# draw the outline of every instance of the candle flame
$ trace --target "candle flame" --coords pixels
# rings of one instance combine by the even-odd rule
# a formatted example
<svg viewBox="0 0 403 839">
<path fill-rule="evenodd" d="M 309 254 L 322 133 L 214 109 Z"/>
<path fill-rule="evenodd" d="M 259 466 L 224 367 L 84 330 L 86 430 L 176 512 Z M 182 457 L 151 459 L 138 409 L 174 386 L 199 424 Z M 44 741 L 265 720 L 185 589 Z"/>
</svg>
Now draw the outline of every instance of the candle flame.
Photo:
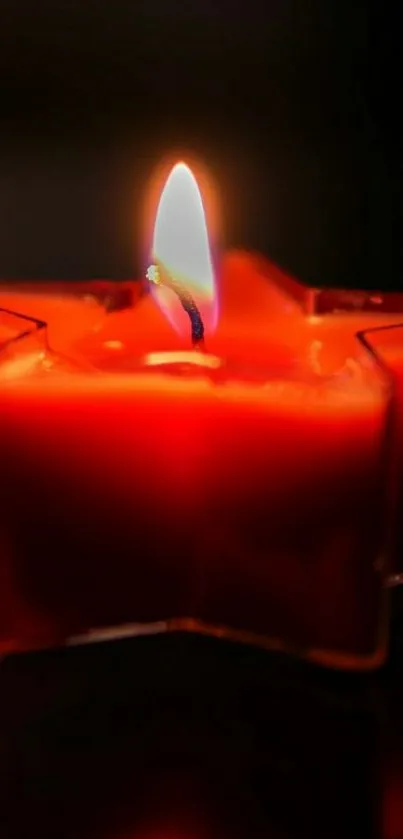
<svg viewBox="0 0 403 839">
<path fill-rule="evenodd" d="M 218 310 L 214 276 L 206 220 L 202 197 L 196 178 L 187 164 L 179 161 L 172 169 L 162 190 L 157 211 L 154 229 L 151 261 L 161 266 L 162 270 L 190 294 L 202 318 L 206 334 L 211 334 L 216 327 Z M 153 282 L 149 284 L 155 300 L 178 333 L 185 336 L 189 336 L 189 319 L 177 294 L 169 287 Z"/>
</svg>

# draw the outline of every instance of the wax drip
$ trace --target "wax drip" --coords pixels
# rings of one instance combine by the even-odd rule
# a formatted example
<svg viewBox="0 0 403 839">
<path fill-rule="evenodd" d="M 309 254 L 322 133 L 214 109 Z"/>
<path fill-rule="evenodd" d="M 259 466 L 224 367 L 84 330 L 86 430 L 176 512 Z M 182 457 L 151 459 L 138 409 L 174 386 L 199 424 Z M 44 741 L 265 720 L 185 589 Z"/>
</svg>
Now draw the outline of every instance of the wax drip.
<svg viewBox="0 0 403 839">
<path fill-rule="evenodd" d="M 191 294 L 185 289 L 181 283 L 164 272 L 163 277 L 157 265 L 151 265 L 146 272 L 147 279 L 157 285 L 162 285 L 172 290 L 178 297 L 183 308 L 189 317 L 191 325 L 191 337 L 193 346 L 199 350 L 204 348 L 204 324 L 199 310 Z"/>
</svg>

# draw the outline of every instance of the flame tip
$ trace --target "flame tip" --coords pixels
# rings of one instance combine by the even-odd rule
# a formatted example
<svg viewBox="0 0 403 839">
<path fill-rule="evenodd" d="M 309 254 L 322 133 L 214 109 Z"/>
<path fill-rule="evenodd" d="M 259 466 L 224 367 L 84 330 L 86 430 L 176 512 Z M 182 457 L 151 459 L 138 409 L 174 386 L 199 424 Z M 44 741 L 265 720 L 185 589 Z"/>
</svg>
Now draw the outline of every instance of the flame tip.
<svg viewBox="0 0 403 839">
<path fill-rule="evenodd" d="M 182 173 L 194 178 L 194 175 L 190 166 L 183 160 L 178 160 L 173 166 L 170 173 L 170 177 L 176 173 Z"/>
</svg>

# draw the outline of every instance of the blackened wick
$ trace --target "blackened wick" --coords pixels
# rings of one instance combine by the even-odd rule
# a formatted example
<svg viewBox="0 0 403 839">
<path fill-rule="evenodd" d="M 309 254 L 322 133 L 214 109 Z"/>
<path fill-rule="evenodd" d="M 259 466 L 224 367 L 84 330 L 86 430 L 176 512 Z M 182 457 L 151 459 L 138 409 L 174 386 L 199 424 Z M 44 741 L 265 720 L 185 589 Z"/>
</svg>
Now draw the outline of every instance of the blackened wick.
<svg viewBox="0 0 403 839">
<path fill-rule="evenodd" d="M 184 286 L 178 281 L 164 272 L 163 277 L 157 266 L 151 265 L 147 271 L 147 279 L 157 285 L 162 285 L 172 290 L 178 297 L 183 308 L 188 315 L 191 323 L 191 336 L 193 346 L 199 348 L 203 345 L 204 339 L 204 324 L 199 310 L 192 296 Z"/>
</svg>

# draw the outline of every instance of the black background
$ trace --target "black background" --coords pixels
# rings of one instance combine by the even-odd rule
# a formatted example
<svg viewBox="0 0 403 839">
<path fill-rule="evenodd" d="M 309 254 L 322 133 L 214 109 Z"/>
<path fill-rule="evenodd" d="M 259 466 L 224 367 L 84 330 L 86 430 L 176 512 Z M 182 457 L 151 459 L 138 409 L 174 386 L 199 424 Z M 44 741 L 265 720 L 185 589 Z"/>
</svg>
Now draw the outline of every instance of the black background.
<svg viewBox="0 0 403 839">
<path fill-rule="evenodd" d="M 389 11 L 381 4 L 324 0 L 148 0 L 0 0 L 0 277 L 130 277 L 139 273 L 139 221 L 146 182 L 159 158 L 178 145 L 198 154 L 209 167 L 219 189 L 224 210 L 226 245 L 260 249 L 297 275 L 314 284 L 393 287 L 400 285 L 401 256 L 397 222 L 400 169 L 399 142 L 390 117 L 399 112 L 399 97 L 393 98 L 393 53 L 389 36 L 395 27 Z"/>
<path fill-rule="evenodd" d="M 331 673 L 250 648 L 199 637 L 174 635 L 132 640 L 7 658 L 1 666 L 0 721 L 0 827 L 2 839 L 22 839 L 33 834 L 50 839 L 242 839 L 380 839 L 382 821 L 388 825 L 382 839 L 401 837 L 399 811 L 382 818 L 382 763 L 387 743 L 381 720 L 386 712 L 393 741 L 401 743 L 400 712 L 384 702 L 388 680 Z"/>
</svg>

